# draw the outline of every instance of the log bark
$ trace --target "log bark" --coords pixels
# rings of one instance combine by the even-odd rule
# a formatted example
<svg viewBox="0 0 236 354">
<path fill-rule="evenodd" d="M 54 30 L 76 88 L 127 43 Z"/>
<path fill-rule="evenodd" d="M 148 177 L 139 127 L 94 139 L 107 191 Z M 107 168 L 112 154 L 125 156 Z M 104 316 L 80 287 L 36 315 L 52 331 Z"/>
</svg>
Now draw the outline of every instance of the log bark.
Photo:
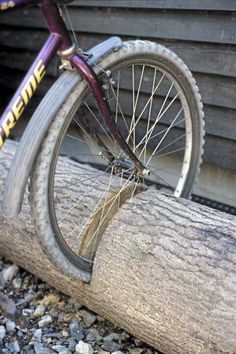
<svg viewBox="0 0 236 354">
<path fill-rule="evenodd" d="M 236 221 L 235 217 L 183 200 L 163 195 L 153 190 L 147 190 L 126 201 L 107 228 L 101 239 L 95 259 L 92 281 L 88 284 L 74 281 L 59 273 L 43 254 L 35 239 L 26 196 L 22 213 L 18 218 L 11 220 L 0 219 L 1 232 L 0 245 L 0 254 L 7 257 L 62 291 L 76 298 L 83 304 L 164 353 L 236 353 Z M 8 142 L 0 153 L 0 168 L 1 190 L 17 143 Z"/>
</svg>

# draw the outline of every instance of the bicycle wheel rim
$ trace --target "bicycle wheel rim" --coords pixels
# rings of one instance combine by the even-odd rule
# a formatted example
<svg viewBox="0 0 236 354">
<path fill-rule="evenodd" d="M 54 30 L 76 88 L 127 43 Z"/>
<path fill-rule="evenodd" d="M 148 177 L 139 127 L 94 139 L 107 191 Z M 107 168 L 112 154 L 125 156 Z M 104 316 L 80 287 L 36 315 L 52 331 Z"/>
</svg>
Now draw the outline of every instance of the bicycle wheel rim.
<svg viewBox="0 0 236 354">
<path fill-rule="evenodd" d="M 76 265 L 78 261 L 86 268 L 92 264 L 93 256 L 89 259 L 80 254 L 79 255 L 67 244 L 58 224 L 58 220 L 56 210 L 54 196 L 53 194 L 55 182 L 55 174 L 58 158 L 58 153 L 62 145 L 64 138 L 72 120 L 75 112 L 77 112 L 82 102 L 87 95 L 88 91 L 86 91 L 80 100 L 71 110 L 70 116 L 63 128 L 60 138 L 56 146 L 54 156 L 51 167 L 50 182 L 49 180 L 50 189 L 49 198 L 50 212 L 52 224 L 58 239 L 58 244 L 62 251 L 67 254 L 68 258 Z M 174 83 L 174 87 L 181 95 L 181 103 L 184 108 L 186 127 L 184 156 L 181 170 L 179 174 L 178 183 L 176 186 L 174 194 L 176 196 L 181 196 L 183 192 L 185 184 L 188 178 L 189 168 L 192 156 L 192 123 L 190 110 L 191 108 L 185 93 L 185 89 L 179 85 L 175 72 L 171 72 L 170 68 L 159 62 L 158 65 L 158 71 L 163 74 L 164 73 L 169 80 L 170 76 L 173 83 Z M 129 64 L 129 60 L 121 64 L 119 63 L 110 69 L 113 73 L 117 70 Z M 146 66 L 148 61 L 149 67 L 157 66 L 157 61 L 148 59 L 145 63 Z M 135 60 L 131 57 L 132 65 L 144 65 L 140 63 L 140 59 Z"/>
</svg>

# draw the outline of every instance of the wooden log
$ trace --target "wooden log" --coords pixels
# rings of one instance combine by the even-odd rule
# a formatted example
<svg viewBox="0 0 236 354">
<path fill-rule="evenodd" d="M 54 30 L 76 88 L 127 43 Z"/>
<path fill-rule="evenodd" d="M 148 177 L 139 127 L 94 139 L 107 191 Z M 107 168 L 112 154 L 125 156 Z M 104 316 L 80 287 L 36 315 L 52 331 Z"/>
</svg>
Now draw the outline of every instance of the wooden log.
<svg viewBox="0 0 236 354">
<path fill-rule="evenodd" d="M 236 353 L 236 221 L 235 217 L 183 200 L 165 196 L 153 190 L 148 190 L 137 195 L 125 202 L 119 212 L 108 226 L 100 242 L 95 260 L 91 284 L 74 281 L 58 272 L 43 254 L 35 239 L 26 196 L 22 213 L 18 218 L 11 220 L 0 219 L 1 230 L 0 253 L 27 269 L 60 290 L 76 298 L 83 304 L 164 353 Z M 3 181 L 7 174 L 11 158 L 18 143 L 8 142 L 0 153 L 0 166 L 1 192 L 3 188 Z"/>
</svg>

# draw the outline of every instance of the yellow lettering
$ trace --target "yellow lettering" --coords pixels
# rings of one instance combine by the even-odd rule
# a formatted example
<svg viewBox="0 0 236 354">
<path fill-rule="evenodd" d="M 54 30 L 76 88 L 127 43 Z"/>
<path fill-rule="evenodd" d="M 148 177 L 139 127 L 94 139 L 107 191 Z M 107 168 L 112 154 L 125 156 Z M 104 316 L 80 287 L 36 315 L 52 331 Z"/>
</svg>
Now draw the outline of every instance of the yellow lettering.
<svg viewBox="0 0 236 354">
<path fill-rule="evenodd" d="M 10 130 L 14 127 L 15 123 L 15 119 L 13 114 L 11 113 L 13 112 L 8 112 L 8 113 L 5 119 L 2 124 L 2 126 L 4 130 L 6 137 L 8 137 L 10 133 Z"/>
<path fill-rule="evenodd" d="M 37 84 L 35 79 L 32 74 L 29 79 L 23 89 L 21 93 L 22 97 L 26 106 L 28 102 L 29 102 L 29 100 L 32 96 L 34 91 L 36 90 L 37 86 Z"/>
<path fill-rule="evenodd" d="M 40 83 L 40 82 L 45 74 L 45 67 L 42 61 L 43 60 L 40 60 L 34 70 L 34 74 L 36 78 L 38 83 Z"/>
<path fill-rule="evenodd" d="M 33 73 L 29 78 L 23 88 L 20 96 L 18 96 L 12 106 L 11 111 L 8 112 L 0 128 L 0 148 L 4 143 L 4 136 L 2 137 L 3 132 L 6 137 L 10 136 L 10 131 L 14 126 L 17 120 L 18 120 L 29 100 L 32 96 L 37 87 L 38 84 L 42 79 L 45 74 L 45 67 L 41 59 L 36 66 Z M 1 3 L 0 9 L 3 7 Z M 11 2 L 8 3 L 9 7 Z"/>
<path fill-rule="evenodd" d="M 14 104 L 13 103 L 12 110 L 15 116 L 16 120 L 18 120 L 20 116 L 24 109 L 24 104 L 20 96 L 19 96 Z"/>
<path fill-rule="evenodd" d="M 2 147 L 4 143 L 2 136 L 0 135 L 0 147 Z M 0 129 L 0 134 L 1 134 L 1 130 Z"/>
<path fill-rule="evenodd" d="M 2 2 L 4 3 L 0 4 L 0 8 L 1 10 L 5 10 L 11 7 L 14 7 L 15 5 L 14 1 L 10 1 L 8 2 Z"/>
</svg>

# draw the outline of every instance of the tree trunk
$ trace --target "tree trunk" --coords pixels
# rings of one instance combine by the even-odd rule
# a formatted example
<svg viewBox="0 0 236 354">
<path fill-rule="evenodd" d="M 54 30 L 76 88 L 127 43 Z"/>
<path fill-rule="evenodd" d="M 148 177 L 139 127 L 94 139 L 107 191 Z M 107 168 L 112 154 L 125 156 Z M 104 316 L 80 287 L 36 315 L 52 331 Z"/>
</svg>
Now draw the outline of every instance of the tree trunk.
<svg viewBox="0 0 236 354">
<path fill-rule="evenodd" d="M 21 217 L 11 220 L 0 219 L 1 230 L 0 253 L 4 255 L 62 291 L 78 299 L 78 301 L 164 353 L 236 353 L 236 218 L 188 201 L 162 195 L 152 189 L 138 194 L 124 203 L 121 209 L 108 226 L 100 242 L 95 260 L 91 284 L 74 281 L 59 273 L 43 254 L 35 239 L 26 197 Z M 17 143 L 8 143 L 0 153 L 1 192 L 3 188 L 2 182 L 7 173 L 10 162 L 9 156 L 13 155 Z"/>
</svg>

